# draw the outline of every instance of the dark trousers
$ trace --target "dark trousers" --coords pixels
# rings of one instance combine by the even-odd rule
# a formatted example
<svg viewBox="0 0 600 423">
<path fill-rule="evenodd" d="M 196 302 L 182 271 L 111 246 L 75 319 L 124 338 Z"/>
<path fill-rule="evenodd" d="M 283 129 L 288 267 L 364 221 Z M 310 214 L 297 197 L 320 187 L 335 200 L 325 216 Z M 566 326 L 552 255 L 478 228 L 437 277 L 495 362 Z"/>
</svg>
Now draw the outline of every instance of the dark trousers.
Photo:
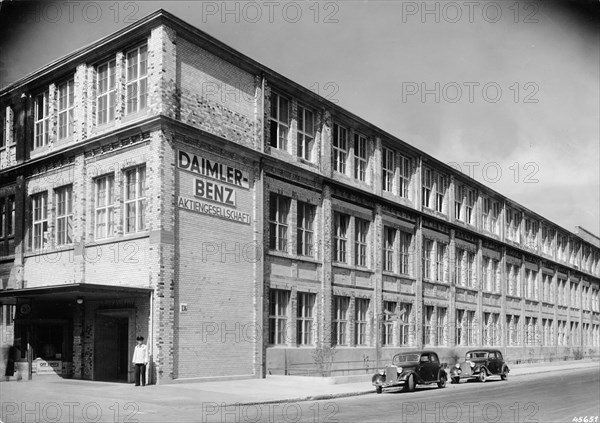
<svg viewBox="0 0 600 423">
<path fill-rule="evenodd" d="M 146 366 L 147 365 L 138 363 L 136 364 L 135 365 L 135 386 L 140 386 L 140 375 L 141 377 L 142 386 L 146 386 Z"/>
</svg>

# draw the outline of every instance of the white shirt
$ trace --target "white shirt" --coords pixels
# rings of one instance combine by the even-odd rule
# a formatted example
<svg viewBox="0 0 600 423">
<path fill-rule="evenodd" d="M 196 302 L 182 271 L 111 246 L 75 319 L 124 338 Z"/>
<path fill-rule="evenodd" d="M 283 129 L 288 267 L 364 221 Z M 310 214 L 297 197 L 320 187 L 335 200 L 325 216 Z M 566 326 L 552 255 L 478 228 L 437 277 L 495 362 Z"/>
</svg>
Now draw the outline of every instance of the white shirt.
<svg viewBox="0 0 600 423">
<path fill-rule="evenodd" d="M 148 361 L 148 350 L 146 345 L 142 344 L 143 345 L 136 345 L 133 356 L 132 362 L 135 364 L 146 364 Z"/>
</svg>

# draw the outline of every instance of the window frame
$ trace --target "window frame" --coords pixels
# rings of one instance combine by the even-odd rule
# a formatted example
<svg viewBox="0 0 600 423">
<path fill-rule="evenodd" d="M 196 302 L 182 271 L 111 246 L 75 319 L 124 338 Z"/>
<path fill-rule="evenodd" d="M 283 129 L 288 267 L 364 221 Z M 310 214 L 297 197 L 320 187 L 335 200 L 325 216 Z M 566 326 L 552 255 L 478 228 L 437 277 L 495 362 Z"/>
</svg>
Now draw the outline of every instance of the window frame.
<svg viewBox="0 0 600 423">
<path fill-rule="evenodd" d="M 54 189 L 55 201 L 55 206 L 56 214 L 55 218 L 56 230 L 56 245 L 59 246 L 69 245 L 73 243 L 73 185 L 68 185 Z M 64 194 L 64 200 L 61 198 Z"/>
<path fill-rule="evenodd" d="M 128 115 L 142 112 L 147 109 L 149 93 L 148 88 L 148 67 L 149 57 L 147 44 L 143 44 L 129 50 L 125 54 L 125 71 L 126 77 L 125 88 L 126 107 L 125 114 Z M 136 63 L 132 67 L 130 63 L 130 54 L 136 52 L 135 59 Z M 145 48 L 145 60 L 142 60 L 142 52 Z M 131 69 L 135 69 L 135 76 L 130 74 Z M 141 89 L 142 85 L 145 87 L 143 91 Z M 130 86 L 135 88 L 130 91 Z M 142 69 L 146 70 L 142 75 Z M 145 63 L 145 68 L 141 65 Z"/>
<path fill-rule="evenodd" d="M 115 120 L 116 116 L 117 79 L 116 70 L 116 59 L 112 58 L 96 66 L 96 99 L 95 103 L 96 107 L 96 125 L 99 126 L 105 125 L 111 123 Z M 101 77 L 104 67 L 106 67 L 106 78 Z M 102 81 L 106 80 L 106 89 L 102 90 Z M 103 101 L 105 101 L 106 107 L 101 106 Z"/>
<path fill-rule="evenodd" d="M 126 234 L 142 232 L 147 229 L 145 212 L 146 214 L 147 199 L 146 195 L 147 187 L 147 176 L 146 165 L 143 164 L 124 170 L 124 177 L 123 214 L 124 220 L 123 229 Z M 129 181 L 129 176 L 131 172 L 135 172 L 135 179 L 134 183 L 135 187 L 135 194 L 134 198 L 128 198 L 129 194 L 129 188 L 131 184 Z M 128 206 L 134 203 L 134 223 L 135 221 L 134 230 L 130 230 L 129 222 L 131 219 Z"/>
<path fill-rule="evenodd" d="M 315 115 L 313 110 L 301 104 L 298 104 L 297 109 L 297 156 L 305 160 L 312 162 L 312 150 L 314 146 L 315 134 Z M 312 122 L 312 128 L 308 127 L 306 115 L 311 114 L 310 122 Z"/>
</svg>

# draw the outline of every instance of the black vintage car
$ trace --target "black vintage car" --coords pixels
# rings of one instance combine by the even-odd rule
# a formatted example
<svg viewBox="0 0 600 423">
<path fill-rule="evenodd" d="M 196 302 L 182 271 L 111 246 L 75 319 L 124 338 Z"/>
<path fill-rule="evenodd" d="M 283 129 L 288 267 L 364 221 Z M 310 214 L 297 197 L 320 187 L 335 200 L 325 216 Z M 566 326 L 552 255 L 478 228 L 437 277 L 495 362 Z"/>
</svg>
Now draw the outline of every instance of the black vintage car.
<svg viewBox="0 0 600 423">
<path fill-rule="evenodd" d="M 442 388 L 446 386 L 447 375 L 445 370 L 446 364 L 440 363 L 437 353 L 433 351 L 423 351 L 419 351 L 405 352 L 397 354 L 392 358 L 392 363 L 385 368 L 378 371 L 372 378 L 372 383 L 376 388 L 376 393 L 381 393 L 384 388 L 403 387 L 403 391 L 414 391 L 416 384 L 437 384 L 438 387 Z"/>
<path fill-rule="evenodd" d="M 499 350 L 493 349 L 479 349 L 468 351 L 465 355 L 465 361 L 461 363 L 457 363 L 450 370 L 451 383 L 458 383 L 463 379 L 476 379 L 481 382 L 485 382 L 488 376 L 497 375 L 503 380 L 507 379 L 510 370 L 504 361 L 502 354 Z"/>
</svg>

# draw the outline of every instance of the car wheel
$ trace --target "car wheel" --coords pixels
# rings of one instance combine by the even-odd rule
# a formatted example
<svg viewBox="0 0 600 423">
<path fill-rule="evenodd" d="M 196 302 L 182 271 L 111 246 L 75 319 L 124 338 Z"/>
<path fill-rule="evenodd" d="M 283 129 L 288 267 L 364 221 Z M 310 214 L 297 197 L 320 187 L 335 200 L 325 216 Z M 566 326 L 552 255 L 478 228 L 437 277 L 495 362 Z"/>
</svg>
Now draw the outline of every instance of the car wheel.
<svg viewBox="0 0 600 423">
<path fill-rule="evenodd" d="M 437 384 L 439 388 L 444 388 L 446 385 L 446 376 L 442 374 L 438 383 Z"/>
<path fill-rule="evenodd" d="M 382 392 L 382 388 L 381 386 L 377 386 L 376 388 L 376 392 L 377 394 L 381 394 Z"/>
<path fill-rule="evenodd" d="M 507 380 L 508 375 L 508 371 L 507 373 L 506 368 L 501 375 L 501 380 Z"/>
<path fill-rule="evenodd" d="M 415 382 L 414 377 L 413 375 L 409 375 L 405 385 L 405 391 L 408 392 L 413 392 L 415 389 Z"/>
<path fill-rule="evenodd" d="M 487 375 L 485 369 L 482 369 L 479 374 L 478 379 L 480 382 L 484 382 L 486 381 L 486 377 Z"/>
<path fill-rule="evenodd" d="M 453 377 L 452 379 L 452 383 L 455 384 L 459 384 L 460 380 L 460 377 Z"/>
</svg>

